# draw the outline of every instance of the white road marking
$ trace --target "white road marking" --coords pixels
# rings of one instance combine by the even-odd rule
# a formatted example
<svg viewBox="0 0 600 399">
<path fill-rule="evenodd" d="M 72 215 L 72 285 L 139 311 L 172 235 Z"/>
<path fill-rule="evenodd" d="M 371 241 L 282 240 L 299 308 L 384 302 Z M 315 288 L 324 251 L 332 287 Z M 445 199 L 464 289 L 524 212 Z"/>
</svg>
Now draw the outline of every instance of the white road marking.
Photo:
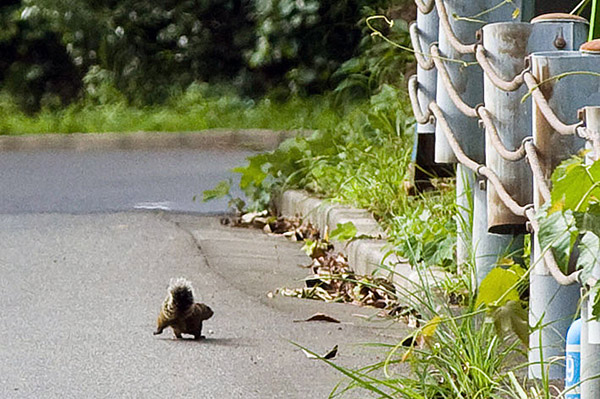
<svg viewBox="0 0 600 399">
<path fill-rule="evenodd" d="M 161 210 L 171 210 L 171 207 L 173 203 L 169 201 L 165 201 L 161 202 L 141 202 L 134 205 L 134 209 L 141 209 L 152 210 L 156 209 Z"/>
</svg>

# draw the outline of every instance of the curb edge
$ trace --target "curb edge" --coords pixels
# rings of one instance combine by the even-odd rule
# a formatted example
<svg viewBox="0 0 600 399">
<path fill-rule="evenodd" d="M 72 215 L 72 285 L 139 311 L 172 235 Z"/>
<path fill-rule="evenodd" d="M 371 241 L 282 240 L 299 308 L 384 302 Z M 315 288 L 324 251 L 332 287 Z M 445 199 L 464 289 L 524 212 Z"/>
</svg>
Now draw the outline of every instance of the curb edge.
<svg viewBox="0 0 600 399">
<path fill-rule="evenodd" d="M 64 149 L 80 151 L 105 150 L 111 149 L 134 150 L 169 149 L 181 148 L 194 149 L 244 149 L 254 151 L 266 151 L 276 149 L 280 143 L 289 138 L 297 136 L 308 136 L 313 131 L 303 130 L 294 130 L 290 131 L 261 129 L 211 129 L 199 131 L 173 132 L 150 132 L 146 131 L 114 133 L 60 133 L 12 135 L 0 135 L 0 152 L 7 151 L 59 150 Z"/>
<path fill-rule="evenodd" d="M 413 286 L 410 282 L 414 279 L 412 266 L 391 253 L 387 250 L 388 244 L 383 230 L 368 211 L 344 205 L 336 204 L 310 196 L 307 192 L 300 190 L 286 190 L 276 199 L 278 212 L 285 217 L 302 217 L 318 228 L 321 233 L 333 230 L 340 223 L 351 221 L 355 224 L 358 236 L 380 237 L 382 238 L 362 238 L 351 241 L 347 244 L 334 242 L 335 248 L 342 248 L 341 252 L 347 254 L 350 267 L 357 273 L 365 275 L 378 274 L 391 280 L 397 285 L 404 287 Z"/>
</svg>

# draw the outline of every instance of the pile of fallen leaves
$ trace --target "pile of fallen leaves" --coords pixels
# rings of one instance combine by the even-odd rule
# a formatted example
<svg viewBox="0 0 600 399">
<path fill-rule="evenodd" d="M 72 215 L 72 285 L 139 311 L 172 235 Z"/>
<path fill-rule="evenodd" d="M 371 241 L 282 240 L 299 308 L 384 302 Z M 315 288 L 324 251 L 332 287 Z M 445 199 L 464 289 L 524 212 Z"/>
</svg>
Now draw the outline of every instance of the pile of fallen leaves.
<svg viewBox="0 0 600 399">
<path fill-rule="evenodd" d="M 315 247 L 316 256 L 312 256 L 312 263 L 306 267 L 312 271 L 312 275 L 305 279 L 305 287 L 292 289 L 284 288 L 278 291 L 280 295 L 303 298 L 316 299 L 331 302 L 342 302 L 351 303 L 362 306 L 370 306 L 383 309 L 391 309 L 395 307 L 397 299 L 394 286 L 384 278 L 371 276 L 361 276 L 356 274 L 349 268 L 347 259 L 344 255 L 329 248 L 324 251 L 318 243 Z M 328 248 L 331 245 L 327 243 Z"/>
<path fill-rule="evenodd" d="M 414 312 L 399 304 L 395 288 L 387 279 L 369 275 L 358 275 L 352 271 L 344 254 L 335 251 L 327 236 L 321 238 L 319 230 L 309 223 L 299 218 L 289 218 L 270 216 L 267 211 L 247 213 L 233 219 L 227 219 L 224 224 L 230 224 L 237 227 L 249 227 L 262 229 L 265 233 L 280 235 L 292 240 L 304 242 L 303 250 L 311 257 L 311 263 L 305 267 L 313 273 L 305 279 L 305 286 L 300 288 L 281 288 L 268 295 L 278 294 L 284 296 L 320 300 L 328 302 L 339 302 L 350 303 L 361 306 L 369 306 L 382 309 L 382 315 L 414 319 Z"/>
<path fill-rule="evenodd" d="M 265 210 L 261 212 L 252 212 L 246 213 L 240 216 L 233 217 L 228 217 L 221 219 L 221 223 L 227 225 L 231 225 L 235 227 L 248 227 L 262 229 L 265 233 L 282 235 L 294 241 L 314 240 L 318 240 L 320 235 L 318 230 L 309 223 L 304 222 L 299 218 L 286 218 L 269 215 L 267 211 Z"/>
</svg>

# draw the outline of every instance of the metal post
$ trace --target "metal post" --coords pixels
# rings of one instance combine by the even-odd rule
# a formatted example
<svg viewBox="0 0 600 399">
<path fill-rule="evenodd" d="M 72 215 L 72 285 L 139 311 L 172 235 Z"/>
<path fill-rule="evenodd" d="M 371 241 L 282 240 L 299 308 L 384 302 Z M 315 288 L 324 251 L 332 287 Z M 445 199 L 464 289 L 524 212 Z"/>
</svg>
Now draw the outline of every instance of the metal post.
<svg viewBox="0 0 600 399">
<path fill-rule="evenodd" d="M 429 60 L 430 56 L 429 51 L 430 45 L 438 40 L 438 34 L 439 18 L 435 7 L 428 13 L 424 15 L 421 11 L 417 11 L 417 16 L 416 25 L 410 27 L 415 30 L 415 39 L 418 40 L 418 44 L 413 44 L 415 51 L 424 53 L 425 60 Z M 421 63 L 417 63 L 417 74 L 418 88 L 417 95 L 419 102 L 423 108 L 424 114 L 431 101 L 435 100 L 436 91 L 437 73 L 432 64 L 428 65 L 428 69 L 424 68 Z M 430 121 L 424 124 L 420 123 L 417 124 L 417 134 L 433 134 L 435 131 L 435 124 Z"/>
<path fill-rule="evenodd" d="M 409 27 L 417 61 L 417 94 L 418 102 L 422 108 L 422 113 L 426 114 L 429 103 L 435 100 L 436 90 L 437 74 L 429 53 L 430 45 L 438 40 L 438 33 L 439 21 L 436 7 L 425 13 L 418 9 L 416 23 Z M 415 188 L 419 192 L 431 187 L 430 178 L 434 176 L 446 177 L 454 175 L 454 168 L 450 165 L 436 165 L 434 159 L 435 133 L 435 123 L 432 117 L 428 123 L 417 123 L 413 161 L 416 165 L 414 176 Z"/>
<path fill-rule="evenodd" d="M 450 26 L 457 38 L 464 43 L 473 43 L 476 39 L 476 33 L 485 23 L 490 22 L 512 20 L 513 6 L 521 8 L 523 3 L 533 2 L 530 0 L 518 0 L 494 9 L 497 4 L 495 0 L 476 0 L 468 2 L 457 0 L 443 1 Z M 439 51 L 441 56 L 458 62 L 444 62 L 451 80 L 463 100 L 472 107 L 483 102 L 482 86 L 483 77 L 481 68 L 475 64 L 474 54 L 462 54 L 454 48 L 445 33 L 442 25 L 444 21 L 440 21 L 439 40 Z M 436 101 L 454 131 L 461 135 L 456 137 L 467 155 L 479 163 L 484 163 L 484 135 L 476 119 L 465 115 L 455 106 L 446 88 L 440 83 L 439 70 L 436 97 Z M 436 125 L 435 134 L 435 163 L 456 163 L 456 159 L 442 131 Z M 457 249 L 457 262 L 459 266 L 465 263 L 468 255 L 464 240 L 459 238 Z M 457 183 L 457 202 L 459 208 L 472 201 L 464 190 L 465 186 Z M 472 233 L 472 242 L 479 242 L 482 247 L 487 247 L 484 243 L 488 234 L 486 230 L 474 229 Z M 480 13 L 484 24 L 458 18 L 454 16 L 467 17 Z M 459 237 L 464 237 L 468 232 L 463 231 L 464 226 L 459 220 L 457 228 Z M 473 212 L 486 211 L 479 208 Z"/>
<path fill-rule="evenodd" d="M 493 126 L 486 127 L 486 136 L 485 149 L 487 166 L 496 172 L 504 186 L 519 204 L 532 203 L 532 177 L 531 170 L 524 159 L 509 160 L 502 156 L 493 144 L 491 135 L 497 132 L 503 146 L 510 151 L 516 151 L 521 145 L 524 138 L 530 136 L 531 113 L 526 104 L 521 104 L 521 99 L 526 92 L 525 84 L 513 91 L 504 91 L 495 85 L 488 74 L 484 74 L 484 92 L 485 106 Z M 529 53 L 528 42 L 532 29 L 532 24 L 524 23 L 505 22 L 486 25 L 483 29 L 483 40 L 486 56 L 495 74 L 503 80 L 509 81 L 518 76 L 525 67 L 525 58 Z M 507 208 L 497 194 L 494 185 L 489 185 L 487 193 L 487 215 L 489 232 L 501 234 L 525 234 L 526 217 L 516 215 Z"/>
<path fill-rule="evenodd" d="M 487 233 L 488 225 L 486 195 L 487 191 L 492 184 L 488 185 L 486 180 L 479 180 L 477 185 L 473 189 L 474 202 L 473 227 L 473 246 L 475 254 L 475 261 L 477 286 L 497 264 L 501 258 L 509 255 L 518 260 L 522 259 L 523 251 L 523 235 L 506 235 Z M 474 233 L 479 231 L 479 235 Z"/>
<path fill-rule="evenodd" d="M 504 186 L 518 203 L 527 204 L 532 202 L 532 171 L 524 158 L 524 150 L 519 154 L 513 154 L 521 147 L 523 140 L 531 135 L 531 106 L 528 98 L 526 105 L 520 102 L 528 90 L 525 84 L 515 85 L 509 90 L 498 87 L 490 77 L 490 73 L 485 73 L 484 78 L 484 91 L 485 107 L 489 114 L 492 126 L 486 126 L 486 142 L 485 146 L 486 164 L 497 173 Z M 506 81 L 511 81 L 525 69 L 525 57 L 534 52 L 560 50 L 577 50 L 584 40 L 587 30 L 587 21 L 580 17 L 567 14 L 551 17 L 541 16 L 534 19 L 533 23 L 503 22 L 486 25 L 483 29 L 483 40 L 485 55 L 493 74 Z M 490 186 L 488 190 L 488 224 L 489 232 L 503 234 L 525 234 L 526 217 L 516 215 L 507 208 L 498 196 L 494 187 Z M 492 139 L 496 132 L 504 147 L 513 153 L 511 159 L 498 151 Z"/>
<path fill-rule="evenodd" d="M 579 298 L 579 288 L 577 284 L 569 286 L 560 286 L 550 274 L 542 256 L 542 249 L 534 236 L 533 263 L 534 267 L 530 275 L 530 322 L 532 326 L 540 325 L 545 327 L 534 330 L 530 337 L 530 346 L 529 359 L 532 364 L 529 368 L 530 377 L 541 378 L 543 371 L 539 363 L 542 357 L 545 361 L 564 356 L 564 340 L 567 330 L 575 315 Z M 600 57 L 593 55 L 586 56 L 578 52 L 542 52 L 532 54 L 531 59 L 532 73 L 539 82 L 545 82 L 538 88 L 546 99 L 553 113 L 564 123 L 577 123 L 577 110 L 588 104 L 600 104 L 600 81 L 599 77 L 576 73 L 580 71 L 600 72 Z M 563 160 L 578 152 L 584 145 L 584 140 L 574 135 L 562 135 L 552 127 L 543 113 L 543 109 L 533 100 L 532 114 L 533 136 L 539 155 L 546 182 L 550 183 L 551 174 L 556 166 Z M 549 365 L 548 374 L 551 379 L 560 378 L 564 375 L 564 363 L 554 362 Z M 538 207 L 544 202 L 534 180 L 534 204 Z M 574 73 L 559 80 L 553 78 L 565 73 Z"/>
<path fill-rule="evenodd" d="M 591 320 L 592 316 L 592 308 L 591 304 L 595 298 L 591 297 L 585 297 L 582 306 L 582 342 L 581 355 L 581 399 L 594 399 L 600 397 L 600 322 L 597 320 Z"/>
<path fill-rule="evenodd" d="M 485 70 L 484 79 L 485 111 L 488 117 L 484 120 L 486 128 L 485 155 L 487 166 L 496 172 L 504 186 L 519 204 L 527 204 L 532 202 L 532 172 L 524 157 L 523 140 L 530 136 L 531 116 L 530 103 L 522 104 L 521 100 L 527 92 L 526 84 L 518 84 L 520 74 L 525 68 L 525 57 L 535 51 L 578 49 L 585 37 L 587 22 L 583 18 L 566 14 L 551 17 L 541 16 L 535 19 L 533 24 L 516 22 L 501 22 L 486 25 L 482 31 L 484 50 L 480 49 L 488 65 L 482 64 Z M 508 209 L 498 195 L 493 185 L 487 185 L 487 226 L 482 223 L 490 234 L 477 249 L 477 281 L 481 281 L 494 266 L 499 255 L 498 249 L 511 247 L 516 254 L 523 251 L 517 246 L 523 243 L 523 236 L 527 219 L 523 216 L 518 216 Z M 495 83 L 493 77 L 515 84 L 500 87 Z M 503 238 L 495 234 L 506 234 Z M 503 147 L 502 153 L 497 146 Z M 482 216 L 477 220 L 484 221 Z M 477 58 L 481 60 L 479 52 Z"/>
<path fill-rule="evenodd" d="M 597 320 L 590 320 L 592 317 L 592 310 L 590 304 L 594 302 L 594 298 L 582 295 L 584 299 L 582 307 L 582 338 L 581 342 L 582 346 L 581 353 L 581 399 L 592 399 L 600 397 L 600 322 Z M 594 107 L 584 107 L 582 114 L 586 128 L 593 132 L 600 133 L 600 106 Z M 598 152 L 598 143 L 592 146 L 591 157 L 588 162 L 592 162 L 599 159 L 600 155 Z M 592 274 L 595 279 L 600 279 L 600 264 L 597 263 Z"/>
</svg>

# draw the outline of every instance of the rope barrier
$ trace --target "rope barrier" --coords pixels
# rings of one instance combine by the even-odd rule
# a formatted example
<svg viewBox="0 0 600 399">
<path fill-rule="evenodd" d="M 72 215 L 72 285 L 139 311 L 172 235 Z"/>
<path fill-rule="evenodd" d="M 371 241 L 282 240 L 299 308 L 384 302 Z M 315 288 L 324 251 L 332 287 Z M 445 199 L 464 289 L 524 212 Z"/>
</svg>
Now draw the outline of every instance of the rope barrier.
<svg viewBox="0 0 600 399">
<path fill-rule="evenodd" d="M 424 0 L 426 1 L 420 0 L 415 0 L 416 5 L 418 9 L 422 14 L 426 14 L 430 13 L 433 9 L 434 5 L 434 0 Z"/>
<path fill-rule="evenodd" d="M 561 285 L 571 285 L 575 283 L 580 282 L 581 271 L 576 271 L 566 276 L 560 269 L 550 249 L 549 249 L 544 252 L 543 258 L 546 266 L 548 270 L 557 283 Z M 535 216 L 535 212 L 532 206 L 526 209 L 526 215 L 530 222 L 534 232 L 536 235 L 539 231 L 539 225 Z"/>
<path fill-rule="evenodd" d="M 578 136 L 590 142 L 591 142 L 593 151 L 592 158 L 594 160 L 598 160 L 600 156 L 600 132 L 594 131 L 584 126 L 579 126 L 576 130 Z"/>
<path fill-rule="evenodd" d="M 476 110 L 483 123 L 486 130 L 489 134 L 487 136 L 494 148 L 499 154 L 503 158 L 510 161 L 518 161 L 524 158 L 526 155 L 524 143 L 517 149 L 513 151 L 508 150 L 502 142 L 489 112 L 484 106 L 478 106 Z"/>
<path fill-rule="evenodd" d="M 434 67 L 434 63 L 431 57 L 428 60 L 424 55 L 421 45 L 418 29 L 416 22 L 413 22 L 409 27 L 409 31 L 412 44 L 414 51 L 415 58 L 419 66 L 420 67 L 425 70 L 430 70 Z"/>
<path fill-rule="evenodd" d="M 555 131 L 562 135 L 572 135 L 576 134 L 576 129 L 582 125 L 582 122 L 569 125 L 563 123 L 555 114 L 541 91 L 538 83 L 534 76 L 529 71 L 524 74 L 524 80 L 531 93 L 536 105 L 543 115 L 546 120 Z"/>
<path fill-rule="evenodd" d="M 496 72 L 494 68 L 489 61 L 487 57 L 485 48 L 482 45 L 478 44 L 475 49 L 475 53 L 476 59 L 491 82 L 497 87 L 506 92 L 511 92 L 520 88 L 524 82 L 523 78 L 523 74 L 529 70 L 527 68 L 513 78 L 512 80 L 508 81 L 501 78 Z"/>
<path fill-rule="evenodd" d="M 429 123 L 431 115 L 431 111 L 427 108 L 425 113 L 422 112 L 422 109 L 419 103 L 417 92 L 418 92 L 418 83 L 416 75 L 412 75 L 409 79 L 408 84 L 408 92 L 414 116 L 416 121 L 420 124 L 425 124 Z"/>
<path fill-rule="evenodd" d="M 438 80 L 441 80 L 445 87 L 450 98 L 457 108 L 464 114 L 469 117 L 474 118 L 479 117 L 476 109 L 465 103 L 454 86 L 444 63 L 440 58 L 439 50 L 436 44 L 432 44 L 430 48 L 430 52 L 436 68 L 438 71 Z"/>
<path fill-rule="evenodd" d="M 527 67 L 511 80 L 505 80 L 499 76 L 487 57 L 485 48 L 479 43 L 465 44 L 459 40 L 452 29 L 443 0 L 415 0 L 420 12 L 425 14 L 432 11 L 434 3 L 440 19 L 440 25 L 449 43 L 459 54 L 474 54 L 477 61 L 491 82 L 498 88 L 506 92 L 516 91 L 525 83 L 531 93 L 535 104 L 553 129 L 562 135 L 576 135 L 592 142 L 596 154 L 600 154 L 600 133 L 585 127 L 583 122 L 568 125 L 562 122 L 554 112 L 540 89 L 540 85 Z M 551 193 L 532 137 L 525 137 L 518 149 L 510 150 L 503 144 L 490 112 L 482 105 L 472 107 L 465 103 L 456 89 L 440 54 L 438 46 L 432 43 L 428 60 L 422 53 L 416 24 L 410 26 L 410 33 L 419 66 L 427 71 L 434 67 L 438 70 L 438 81 L 442 82 L 450 98 L 457 108 L 467 117 L 480 118 L 488 133 L 487 138 L 501 157 L 509 161 L 517 161 L 526 158 L 530 166 L 541 200 L 546 201 L 551 200 Z M 418 83 L 414 75 L 408 81 L 409 93 L 415 117 L 419 123 L 428 123 L 433 117 L 441 129 L 458 162 L 479 175 L 484 176 L 491 183 L 502 202 L 511 212 L 518 216 L 525 216 L 529 221 L 534 234 L 539 233 L 539 224 L 535 216 L 536 212 L 533 204 L 519 205 L 506 189 L 495 172 L 484 164 L 480 164 L 468 157 L 462 149 L 443 112 L 435 101 L 428 104 L 427 111 L 423 113 L 417 97 Z M 559 285 L 569 285 L 580 282 L 581 270 L 566 275 L 561 271 L 550 249 L 543 253 L 544 265 Z"/>
<path fill-rule="evenodd" d="M 495 172 L 484 165 L 479 164 L 468 157 L 463 151 L 455 137 L 440 108 L 435 102 L 431 102 L 429 106 L 455 155 L 459 162 L 478 174 L 485 176 L 494 187 L 499 197 L 511 212 L 519 216 L 527 216 L 535 233 L 539 232 L 539 225 L 535 217 L 535 212 L 532 204 L 521 206 L 511 197 L 502 184 Z M 549 250 L 544 253 L 544 260 L 549 272 L 560 285 L 570 285 L 579 282 L 581 272 L 579 271 L 566 275 L 561 271 L 552 253 Z M 534 145 L 530 142 L 526 142 L 525 145 L 529 144 Z"/>
<path fill-rule="evenodd" d="M 477 171 L 481 165 L 469 158 L 463 151 L 455 137 L 447 121 L 444 116 L 442 111 L 436 102 L 432 102 L 429 104 L 429 108 L 436 119 L 436 123 L 440 126 L 446 138 L 458 161 L 473 171 Z"/>
<path fill-rule="evenodd" d="M 497 194 L 507 208 L 517 216 L 525 216 L 525 210 L 526 206 L 522 206 L 517 203 L 508 192 L 503 185 L 496 173 L 491 169 L 486 166 L 482 166 L 479 170 L 479 173 L 487 178 L 494 187 Z"/>
<path fill-rule="evenodd" d="M 468 45 L 463 44 L 457 37 L 454 32 L 450 24 L 447 12 L 443 0 L 435 0 L 436 9 L 437 9 L 441 26 L 451 46 L 458 52 L 462 54 L 470 54 L 474 53 L 477 43 L 475 43 Z"/>
<path fill-rule="evenodd" d="M 585 126 L 578 126 L 576 130 L 578 136 L 586 140 L 591 141 L 596 141 L 600 140 L 600 132 L 595 132 L 597 131 L 592 130 Z"/>
<path fill-rule="evenodd" d="M 544 202 L 550 200 L 551 197 L 550 190 L 546 182 L 537 152 L 536 148 L 532 140 L 524 141 L 524 145 L 528 162 L 532 171 L 539 192 Z"/>
</svg>

